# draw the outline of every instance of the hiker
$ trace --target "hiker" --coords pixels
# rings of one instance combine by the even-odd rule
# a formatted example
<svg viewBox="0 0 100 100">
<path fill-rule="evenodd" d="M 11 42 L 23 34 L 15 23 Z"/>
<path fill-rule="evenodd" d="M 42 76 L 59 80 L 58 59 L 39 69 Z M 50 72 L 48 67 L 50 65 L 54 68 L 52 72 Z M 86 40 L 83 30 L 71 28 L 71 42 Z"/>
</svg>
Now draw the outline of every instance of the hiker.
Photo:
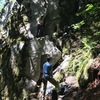
<svg viewBox="0 0 100 100">
<path fill-rule="evenodd" d="M 59 89 L 59 83 L 54 79 L 52 73 L 53 75 L 53 67 L 51 63 L 50 64 L 51 57 L 49 56 L 47 56 L 47 60 L 43 65 L 43 71 L 44 83 L 43 81 L 44 85 L 44 94 L 43 94 L 45 97 L 46 88 L 47 84 L 47 80 L 48 81 L 54 85 L 56 89 Z"/>
<path fill-rule="evenodd" d="M 41 37 L 43 34 L 43 29 L 44 17 L 42 14 L 38 19 L 37 17 L 37 23 L 36 28 L 37 26 L 36 33 L 36 37 Z"/>
</svg>

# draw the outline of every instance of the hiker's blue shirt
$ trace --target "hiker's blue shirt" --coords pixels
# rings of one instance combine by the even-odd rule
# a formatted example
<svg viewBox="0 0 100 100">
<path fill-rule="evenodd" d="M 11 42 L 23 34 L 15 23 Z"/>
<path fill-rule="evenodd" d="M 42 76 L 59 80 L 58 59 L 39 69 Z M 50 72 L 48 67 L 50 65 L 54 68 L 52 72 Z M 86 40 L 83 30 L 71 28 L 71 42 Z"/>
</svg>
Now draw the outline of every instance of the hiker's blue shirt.
<svg viewBox="0 0 100 100">
<path fill-rule="evenodd" d="M 47 63 L 46 61 L 43 65 L 43 73 L 44 77 L 49 76 L 53 75 L 52 74 L 52 64 L 49 64 L 51 63 L 47 61 Z"/>
</svg>

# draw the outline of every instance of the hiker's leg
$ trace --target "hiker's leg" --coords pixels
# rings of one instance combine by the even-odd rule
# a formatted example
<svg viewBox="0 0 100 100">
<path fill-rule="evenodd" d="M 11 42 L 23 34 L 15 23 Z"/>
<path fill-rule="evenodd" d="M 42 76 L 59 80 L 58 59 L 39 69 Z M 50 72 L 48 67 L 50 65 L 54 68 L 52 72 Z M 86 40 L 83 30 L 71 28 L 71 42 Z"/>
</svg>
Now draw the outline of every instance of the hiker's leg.
<svg viewBox="0 0 100 100">
<path fill-rule="evenodd" d="M 43 95 L 45 98 L 46 89 L 47 85 L 47 81 L 44 77 L 43 79 L 44 89 L 43 87 L 44 91 Z"/>
<path fill-rule="evenodd" d="M 54 78 L 50 78 L 48 79 L 50 83 L 52 83 L 58 90 L 59 88 L 59 84 Z"/>
<path fill-rule="evenodd" d="M 57 90 L 56 92 L 56 90 L 52 90 L 52 100 L 58 100 Z"/>
</svg>

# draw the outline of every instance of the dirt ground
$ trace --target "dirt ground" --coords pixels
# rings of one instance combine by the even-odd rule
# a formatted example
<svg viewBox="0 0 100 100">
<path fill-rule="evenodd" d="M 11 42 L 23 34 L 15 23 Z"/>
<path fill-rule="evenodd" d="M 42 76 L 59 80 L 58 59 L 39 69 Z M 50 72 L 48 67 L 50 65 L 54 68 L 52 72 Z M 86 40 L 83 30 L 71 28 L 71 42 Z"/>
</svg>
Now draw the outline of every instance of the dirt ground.
<svg viewBox="0 0 100 100">
<path fill-rule="evenodd" d="M 54 98 L 52 99 L 52 94 L 47 95 L 45 99 L 46 100 L 96 100 L 100 100 L 100 57 L 98 60 L 98 57 L 95 61 L 94 59 L 94 63 L 92 68 L 91 69 L 91 75 L 93 75 L 89 77 L 92 77 L 92 81 L 88 82 L 87 86 L 84 88 L 79 87 L 78 82 L 76 80 L 75 76 L 70 76 L 66 78 L 65 82 L 68 86 L 69 85 L 71 86 L 67 87 L 67 91 L 66 93 L 62 95 L 58 95 L 58 99 Z M 36 94 L 34 99 L 34 96 L 32 97 L 33 98 L 28 100 L 45 100 L 43 99 L 41 98 L 39 94 L 38 97 L 39 97 L 38 99 Z M 55 95 L 54 93 L 53 96 Z"/>
<path fill-rule="evenodd" d="M 71 90 L 67 93 L 65 95 L 62 99 L 58 99 L 61 100 L 100 100 L 100 80 L 99 79 L 95 79 L 95 81 L 92 81 L 94 82 L 88 84 L 87 88 L 83 89 L 78 88 L 74 89 L 76 88 L 69 89 Z"/>
<path fill-rule="evenodd" d="M 86 87 L 81 89 L 80 87 L 75 88 L 71 88 L 69 92 L 65 94 L 65 96 L 61 99 L 58 100 L 100 100 L 100 56 L 98 59 L 97 57 L 94 61 L 92 69 L 91 67 L 91 72 L 92 76 L 90 76 L 94 78 L 93 79 L 91 82 L 90 81 Z"/>
</svg>

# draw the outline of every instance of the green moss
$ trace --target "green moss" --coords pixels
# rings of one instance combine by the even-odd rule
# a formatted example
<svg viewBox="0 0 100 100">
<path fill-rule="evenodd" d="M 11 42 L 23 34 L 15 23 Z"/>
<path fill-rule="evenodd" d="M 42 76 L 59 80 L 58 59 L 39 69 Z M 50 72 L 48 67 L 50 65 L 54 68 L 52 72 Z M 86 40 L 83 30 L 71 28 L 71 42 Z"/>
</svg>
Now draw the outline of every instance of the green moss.
<svg viewBox="0 0 100 100">
<path fill-rule="evenodd" d="M 63 78 L 63 75 L 59 72 L 57 73 L 56 73 L 55 77 L 54 77 L 56 81 L 60 82 Z"/>
<path fill-rule="evenodd" d="M 87 64 L 84 69 L 83 76 L 84 74 L 84 78 L 86 81 L 89 77 L 89 75 L 88 71 L 91 66 L 92 62 L 93 64 L 93 59 L 89 59 L 88 63 Z"/>
<path fill-rule="evenodd" d="M 88 49 L 84 50 L 86 49 L 82 50 L 84 49 L 80 49 L 74 53 L 69 61 L 69 66 L 67 68 L 67 74 L 70 75 L 76 75 L 76 77 L 78 81 L 80 86 L 84 86 L 86 84 L 88 77 L 88 70 L 92 62 L 90 62 L 91 56 L 92 58 L 92 54 L 91 50 Z"/>
<path fill-rule="evenodd" d="M 64 47 L 63 48 L 62 50 L 63 54 L 69 53 L 68 52 L 68 48 Z"/>
</svg>

